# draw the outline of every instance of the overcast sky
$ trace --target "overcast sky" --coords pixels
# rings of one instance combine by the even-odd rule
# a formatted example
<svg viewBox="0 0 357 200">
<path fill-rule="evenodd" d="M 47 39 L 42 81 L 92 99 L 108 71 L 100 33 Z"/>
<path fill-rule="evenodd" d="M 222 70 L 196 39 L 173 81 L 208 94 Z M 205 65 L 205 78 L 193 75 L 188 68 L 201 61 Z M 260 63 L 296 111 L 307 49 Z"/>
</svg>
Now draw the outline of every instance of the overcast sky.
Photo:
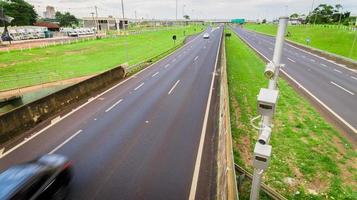
<svg viewBox="0 0 357 200">
<path fill-rule="evenodd" d="M 218 19 L 247 18 L 245 19 L 261 19 L 265 18 L 270 19 L 276 18 L 280 16 L 296 12 L 300 14 L 303 13 L 307 14 L 311 8 L 313 0 L 178 0 L 178 17 L 182 19 L 183 13 L 188 14 L 191 18 Z M 121 16 L 121 0 L 26 0 L 34 5 L 41 16 L 47 5 L 53 6 L 60 11 L 68 11 L 74 14 L 78 17 L 90 16 L 90 12 L 94 12 L 94 6 L 98 7 L 99 16 Z M 137 14 L 137 18 L 174 19 L 176 11 L 176 0 L 124 0 L 125 13 L 125 17 L 131 18 L 135 18 L 135 10 Z M 339 0 L 335 1 L 329 0 L 314 0 L 315 6 L 322 3 L 325 3 L 334 5 L 339 3 L 343 5 L 345 10 L 352 11 L 352 14 L 357 15 L 357 0 Z"/>
</svg>

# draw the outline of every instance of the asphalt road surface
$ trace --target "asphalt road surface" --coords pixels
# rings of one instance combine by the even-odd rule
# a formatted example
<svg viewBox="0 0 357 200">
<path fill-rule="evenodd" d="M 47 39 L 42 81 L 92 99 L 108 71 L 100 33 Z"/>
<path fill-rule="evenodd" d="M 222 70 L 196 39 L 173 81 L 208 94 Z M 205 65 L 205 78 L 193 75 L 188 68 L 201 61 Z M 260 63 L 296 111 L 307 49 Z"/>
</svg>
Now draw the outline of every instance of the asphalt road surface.
<svg viewBox="0 0 357 200">
<path fill-rule="evenodd" d="M 332 115 L 350 129 L 350 131 L 355 139 L 357 132 L 357 74 L 355 71 L 348 69 L 342 65 L 297 48 L 289 44 L 285 43 L 283 53 L 282 61 L 285 65 L 283 71 L 291 77 L 310 93 L 312 97 L 327 108 Z M 234 28 L 235 32 L 243 39 L 269 60 L 272 60 L 274 50 L 275 38 L 243 29 L 241 28 Z"/>
<path fill-rule="evenodd" d="M 199 149 L 203 152 L 202 147 L 205 136 L 211 126 L 206 130 L 204 125 L 207 121 L 207 110 L 210 106 L 208 101 L 210 94 L 214 93 L 213 82 L 217 54 L 223 27 L 216 29 L 207 28 L 211 36 L 209 40 L 203 39 L 202 34 L 165 59 L 124 81 L 92 99 L 53 125 L 35 134 L 32 138 L 1 155 L 0 164 L 0 169 L 4 169 L 11 165 L 23 162 L 42 154 L 53 153 L 66 155 L 72 160 L 75 172 L 69 199 L 187 199 L 195 197 L 197 185 L 201 178 L 198 174 L 200 168 L 197 164 L 201 157 Z M 196 197 L 204 200 L 209 197 Z"/>
</svg>

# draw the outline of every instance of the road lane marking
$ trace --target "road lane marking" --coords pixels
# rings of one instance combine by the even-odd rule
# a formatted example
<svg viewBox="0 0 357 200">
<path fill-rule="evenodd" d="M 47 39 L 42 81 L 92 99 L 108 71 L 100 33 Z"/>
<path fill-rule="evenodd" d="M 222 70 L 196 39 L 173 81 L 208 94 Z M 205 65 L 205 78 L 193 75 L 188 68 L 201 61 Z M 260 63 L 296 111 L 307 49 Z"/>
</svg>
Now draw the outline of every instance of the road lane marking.
<svg viewBox="0 0 357 200">
<path fill-rule="evenodd" d="M 310 59 L 310 61 L 315 62 L 317 62 L 313 59 Z"/>
<path fill-rule="evenodd" d="M 320 65 L 324 67 L 326 67 L 328 66 L 322 63 Z"/>
<path fill-rule="evenodd" d="M 352 79 L 357 80 L 357 77 L 351 76 Z"/>
<path fill-rule="evenodd" d="M 82 132 L 82 130 L 78 130 L 76 133 L 71 136 L 58 146 L 48 153 L 48 154 L 52 154 L 56 152 L 56 151 L 62 147 L 71 140 L 75 137 Z"/>
<path fill-rule="evenodd" d="M 357 134 L 357 129 L 350 124 L 334 111 L 318 98 L 314 95 L 307 89 L 296 80 L 292 77 L 286 72 L 282 69 L 281 68 L 281 72 L 291 80 L 300 88 L 303 90 L 309 95 L 316 101 L 321 105 L 329 112 L 339 120 L 346 126 L 350 129 L 356 134 Z M 237 35 L 239 37 L 250 47 L 263 57 L 266 61 L 271 62 L 268 58 L 254 47 L 245 39 L 239 35 L 239 34 L 234 31 Z M 301 49 L 297 48 L 295 49 L 299 49 L 299 50 Z M 292 47 L 296 48 L 293 46 L 292 46 Z M 304 51 L 303 49 L 302 51 Z M 313 55 L 312 53 L 311 55 Z"/>
<path fill-rule="evenodd" d="M 106 110 L 105 111 L 105 112 L 109 112 L 111 110 L 116 106 L 124 100 L 122 99 L 121 99 L 115 103 L 110 107 Z"/>
<path fill-rule="evenodd" d="M 153 66 L 166 59 L 167 59 L 179 50 L 189 46 L 193 42 L 198 40 L 203 33 L 201 33 L 192 40 L 185 44 L 177 50 L 172 52 L 163 58 L 150 65 L 132 76 L 128 78 L 123 80 L 117 84 L 106 90 L 94 97 L 94 99 L 96 99 L 100 98 L 105 94 L 113 90 L 119 86 L 134 78 L 138 75 L 144 72 L 149 69 Z M 7 151 L 0 155 L 0 159 L 1 159 L 8 155 L 19 148 L 23 145 L 35 138 L 49 129 L 56 124 L 50 124 L 45 127 L 39 131 L 35 133 L 25 140 L 19 143 Z M 93 101 L 86 101 L 88 102 L 84 103 L 71 111 L 62 117 L 61 118 L 60 122 L 73 114 L 87 105 Z"/>
<path fill-rule="evenodd" d="M 154 77 L 160 73 L 158 72 L 156 72 L 156 73 L 151 76 Z"/>
<path fill-rule="evenodd" d="M 352 95 L 356 95 L 354 93 L 337 84 L 338 83 L 334 83 L 333 81 L 329 82 L 334 85 L 348 93 Z"/>
<path fill-rule="evenodd" d="M 196 56 L 194 59 L 194 61 L 198 60 L 199 56 Z"/>
<path fill-rule="evenodd" d="M 294 63 L 296 63 L 296 61 L 289 58 L 287 58 L 288 60 Z"/>
<path fill-rule="evenodd" d="M 342 71 L 335 69 L 334 70 L 335 72 L 342 73 Z"/>
<path fill-rule="evenodd" d="M 167 64 L 167 66 L 166 64 L 164 68 L 166 68 L 170 66 L 170 64 Z"/>
<path fill-rule="evenodd" d="M 212 95 L 215 78 L 214 72 L 212 75 L 212 79 L 209 93 L 207 103 L 204 120 L 203 123 L 201 134 L 198 151 L 197 150 L 197 155 L 195 165 L 189 196 L 189 200 L 195 200 L 196 196 L 197 185 L 198 181 L 200 168 L 204 143 L 205 138 L 206 134 L 208 119 L 210 108 Z M 216 60 L 216 62 L 214 67 L 214 71 L 215 73 L 218 64 L 219 54 L 219 50 L 221 46 L 222 39 L 221 35 L 217 51 Z"/>
<path fill-rule="evenodd" d="M 178 84 L 179 84 L 180 80 L 178 80 L 173 86 L 168 93 L 168 95 L 172 94 L 172 93 Z"/>
<path fill-rule="evenodd" d="M 134 89 L 134 91 L 138 90 L 140 88 L 145 84 L 143 83 L 142 83 Z"/>
</svg>

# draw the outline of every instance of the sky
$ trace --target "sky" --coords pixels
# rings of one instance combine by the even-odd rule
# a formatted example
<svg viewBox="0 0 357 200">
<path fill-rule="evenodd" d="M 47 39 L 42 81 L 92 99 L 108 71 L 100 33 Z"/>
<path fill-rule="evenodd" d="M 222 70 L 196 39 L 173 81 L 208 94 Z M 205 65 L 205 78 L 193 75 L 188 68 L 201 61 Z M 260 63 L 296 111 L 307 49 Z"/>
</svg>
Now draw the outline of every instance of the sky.
<svg viewBox="0 0 357 200">
<path fill-rule="evenodd" d="M 333 5 L 338 4 L 342 4 L 345 10 L 351 11 L 353 15 L 357 15 L 357 0 L 305 0 L 178 0 L 178 19 L 182 18 L 183 14 L 187 14 L 193 19 L 224 19 L 243 18 L 252 20 L 261 19 L 274 19 L 280 16 L 289 15 L 293 13 L 306 14 L 310 11 L 313 2 L 315 6 L 324 3 Z M 85 17 L 90 16 L 90 13 L 95 11 L 94 6 L 98 6 L 98 16 L 112 16 L 121 17 L 121 0 L 25 0 L 34 5 L 40 16 L 42 16 L 46 6 L 49 5 L 54 6 L 57 11 L 68 11 L 79 17 Z M 132 18 L 158 19 L 176 19 L 176 0 L 124 0 L 125 17 Z"/>
</svg>

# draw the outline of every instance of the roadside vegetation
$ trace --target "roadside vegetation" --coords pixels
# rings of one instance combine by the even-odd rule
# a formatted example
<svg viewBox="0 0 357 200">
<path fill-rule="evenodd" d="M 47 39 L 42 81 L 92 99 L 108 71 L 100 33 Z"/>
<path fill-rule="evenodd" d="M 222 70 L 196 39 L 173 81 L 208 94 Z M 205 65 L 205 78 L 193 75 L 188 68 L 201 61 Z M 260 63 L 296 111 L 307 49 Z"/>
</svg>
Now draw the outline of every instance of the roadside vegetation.
<svg viewBox="0 0 357 200">
<path fill-rule="evenodd" d="M 343 26 L 325 25 L 289 25 L 288 28 L 289 35 L 286 39 L 305 45 L 309 46 L 342 56 L 357 60 L 357 46 L 356 44 L 352 50 L 352 46 L 355 36 L 356 38 L 356 31 L 352 31 Z M 245 24 L 244 28 L 263 33 L 271 35 L 276 35 L 277 29 L 277 24 Z M 306 40 L 308 38 L 310 39 L 310 43 L 311 44 L 307 45 Z"/>
<path fill-rule="evenodd" d="M 319 113 L 284 80 L 279 79 L 280 96 L 270 143 L 273 147 L 272 158 L 268 169 L 264 176 L 264 182 L 289 199 L 357 199 L 357 153 L 352 145 L 321 117 Z M 232 36 L 226 39 L 228 80 L 230 99 L 230 107 L 232 131 L 234 142 L 234 155 L 236 163 L 252 172 L 252 153 L 259 132 L 250 125 L 250 120 L 257 115 L 256 106 L 256 99 L 261 87 L 267 87 L 268 82 L 263 75 L 265 63 L 229 29 L 225 32 L 231 32 Z M 240 194 L 241 199 L 249 199 L 249 190 Z"/>
<path fill-rule="evenodd" d="M 95 40 L 85 41 L 76 43 L 60 45 L 43 48 L 37 48 L 29 50 L 5 52 L 0 52 L 0 90 L 29 86 L 49 82 L 89 75 L 99 73 L 124 63 L 132 65 L 142 62 L 166 52 L 173 48 L 181 45 L 187 35 L 191 35 L 200 32 L 204 26 L 193 26 L 178 27 L 162 29 L 155 31 L 148 31 L 140 34 Z M 175 45 L 172 37 L 173 35 L 177 35 L 177 39 Z"/>
</svg>

